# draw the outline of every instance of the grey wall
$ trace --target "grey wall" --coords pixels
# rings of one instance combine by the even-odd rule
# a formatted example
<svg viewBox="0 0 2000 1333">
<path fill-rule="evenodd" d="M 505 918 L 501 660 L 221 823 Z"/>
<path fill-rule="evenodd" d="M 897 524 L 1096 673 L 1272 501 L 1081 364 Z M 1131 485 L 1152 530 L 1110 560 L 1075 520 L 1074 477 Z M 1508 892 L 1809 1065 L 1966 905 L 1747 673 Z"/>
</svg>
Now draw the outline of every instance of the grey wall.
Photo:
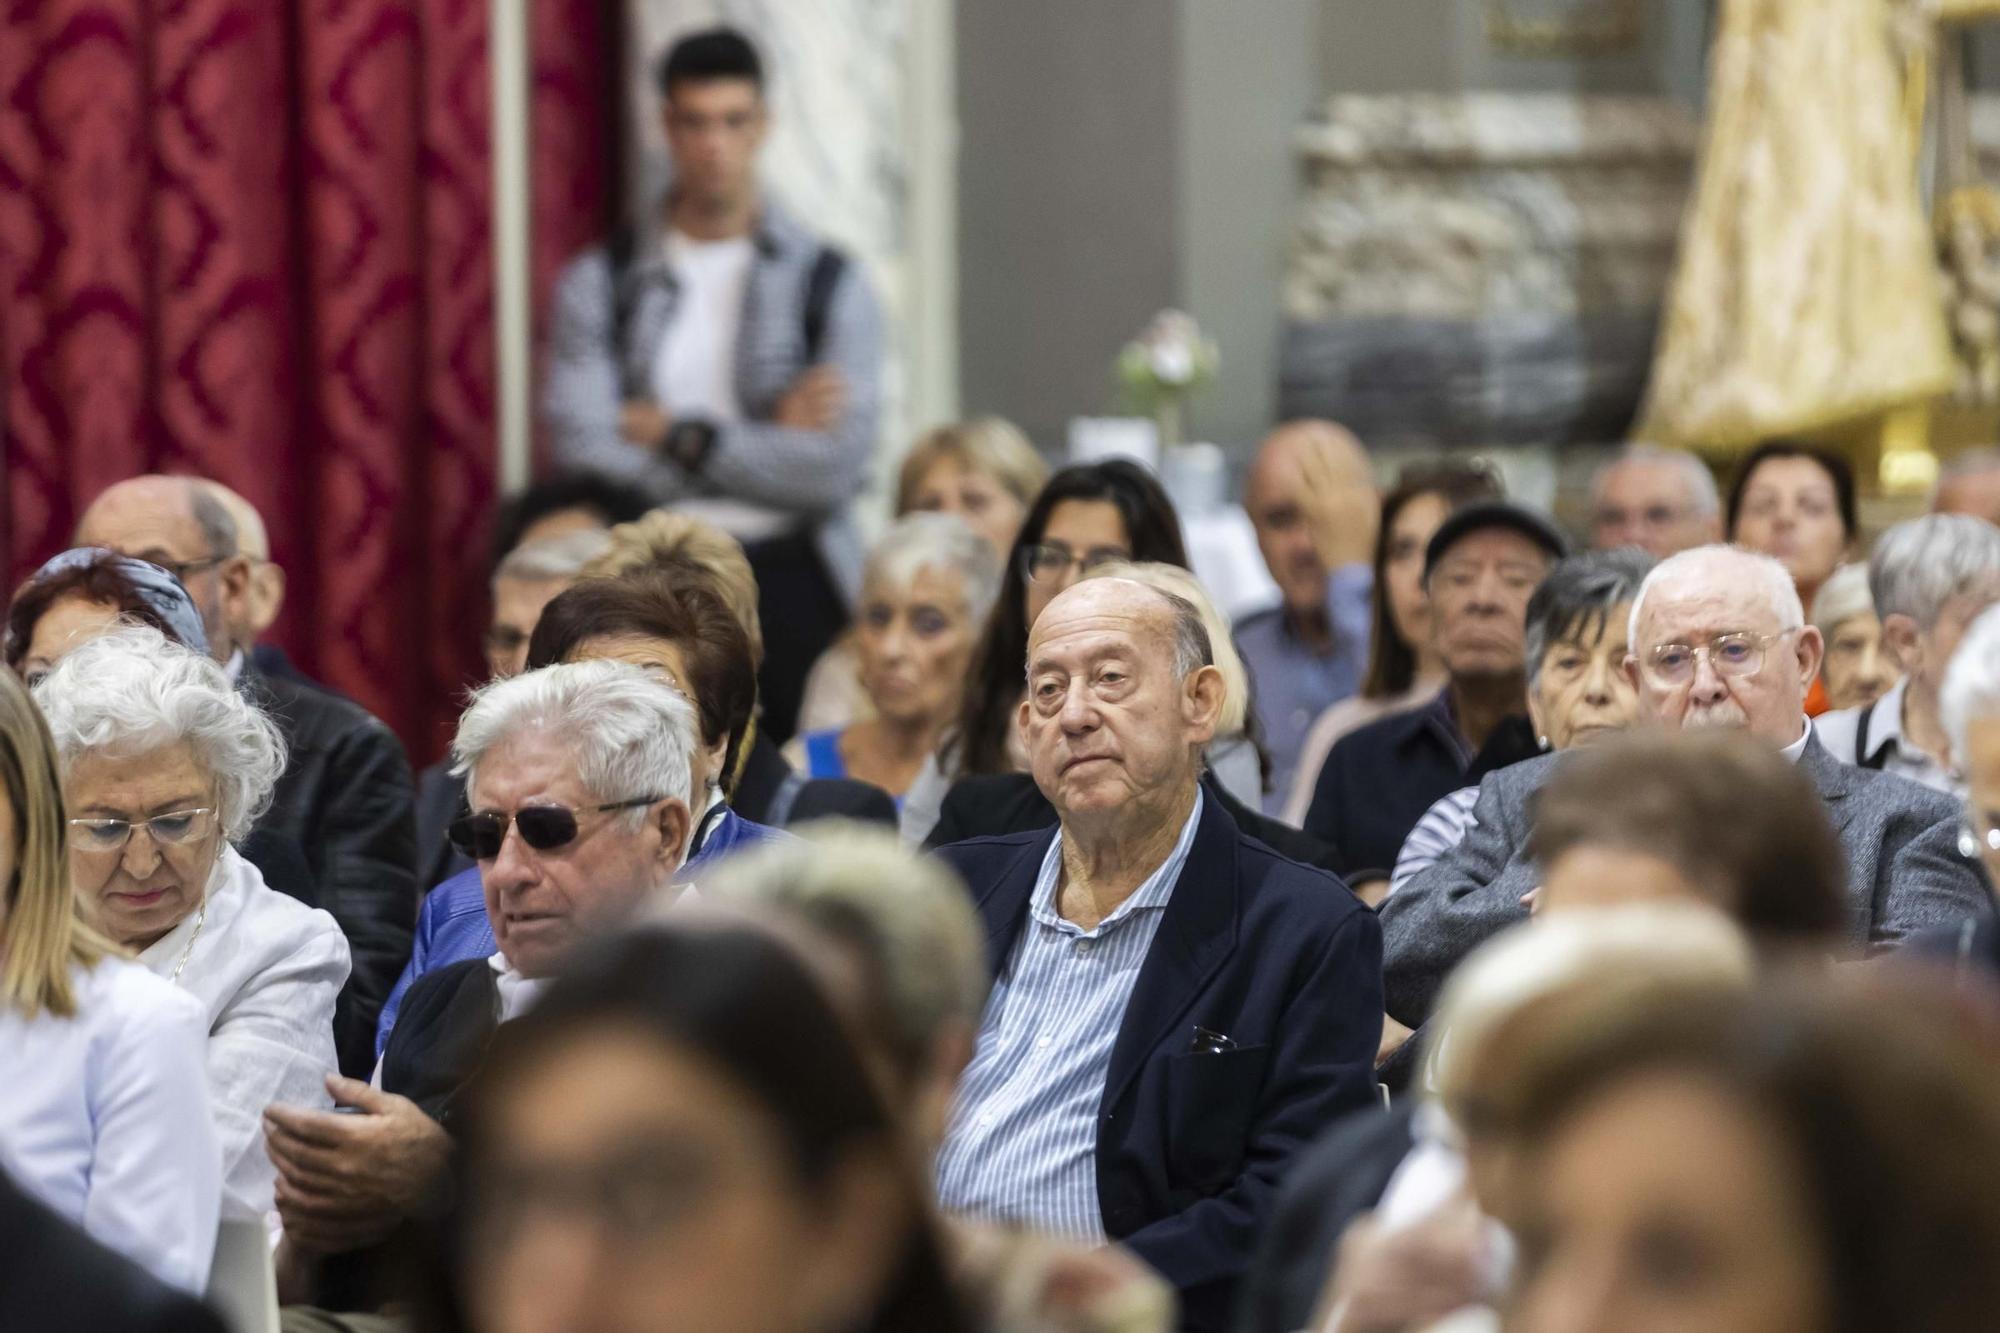
<svg viewBox="0 0 2000 1333">
<path fill-rule="evenodd" d="M 1177 138 L 1174 13 L 1172 5 L 1076 3 L 1072 0 L 960 0 L 957 18 L 959 124 L 960 395 L 965 413 L 999 412 L 1017 421 L 1044 449 L 1059 449 L 1068 417 L 1105 412 L 1109 404 L 1111 359 L 1119 345 L 1174 296 L 1180 227 L 1174 204 Z"/>
</svg>

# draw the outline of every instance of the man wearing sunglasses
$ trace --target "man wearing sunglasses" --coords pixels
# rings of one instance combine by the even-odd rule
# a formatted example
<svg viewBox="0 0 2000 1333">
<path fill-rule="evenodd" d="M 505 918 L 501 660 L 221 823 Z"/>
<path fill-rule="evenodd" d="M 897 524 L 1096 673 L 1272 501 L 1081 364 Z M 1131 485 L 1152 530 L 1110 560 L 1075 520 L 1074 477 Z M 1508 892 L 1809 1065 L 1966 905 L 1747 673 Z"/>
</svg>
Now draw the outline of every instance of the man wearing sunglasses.
<svg viewBox="0 0 2000 1333">
<path fill-rule="evenodd" d="M 1847 943 L 1855 953 L 1979 915 L 1986 897 L 1979 873 L 1957 850 L 1958 814 L 1955 802 L 1906 779 L 1846 765 L 1820 745 L 1804 715 L 1805 694 L 1818 672 L 1824 647 L 1819 631 L 1807 624 L 1792 579 L 1776 561 L 1738 548 L 1709 544 L 1661 561 L 1643 583 L 1632 608 L 1627 669 L 1638 693 L 1640 724 L 1674 728 L 1737 728 L 1754 735 L 1802 767 L 1821 796 L 1840 837 L 1848 869 Z M 1385 986 L 1390 1016 L 1414 1028 L 1426 1019 L 1446 973 L 1485 938 L 1528 914 L 1521 899 L 1538 885 L 1539 873 L 1527 852 L 1536 796 L 1561 754 L 1528 760 L 1491 774 L 1482 782 L 1471 831 L 1455 850 L 1392 894 L 1380 910 L 1385 939 Z"/>
<path fill-rule="evenodd" d="M 267 1141 L 279 1172 L 278 1206 L 286 1237 L 280 1256 L 293 1298 L 308 1294 L 314 1261 L 381 1243 L 422 1204 L 448 1157 L 454 1097 L 476 1068 L 495 1027 L 519 1015 L 578 942 L 625 919 L 640 902 L 669 894 L 691 836 L 691 764 L 697 744 L 694 711 L 678 691 L 638 667 L 610 660 L 547 667 L 489 685 L 473 697 L 453 744 L 454 759 L 467 772 L 470 813 L 455 823 L 451 835 L 477 863 L 498 953 L 429 972 L 410 989 L 372 1085 L 339 1077 L 328 1084 L 341 1113 L 272 1106 L 266 1116 Z"/>
</svg>

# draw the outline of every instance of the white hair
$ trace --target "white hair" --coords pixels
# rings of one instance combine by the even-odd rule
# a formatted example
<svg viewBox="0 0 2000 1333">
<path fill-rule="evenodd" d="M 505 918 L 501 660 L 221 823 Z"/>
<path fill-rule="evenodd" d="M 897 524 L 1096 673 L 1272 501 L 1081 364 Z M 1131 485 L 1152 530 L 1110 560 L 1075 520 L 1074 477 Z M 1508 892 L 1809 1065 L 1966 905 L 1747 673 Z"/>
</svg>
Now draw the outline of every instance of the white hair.
<svg viewBox="0 0 2000 1333">
<path fill-rule="evenodd" d="M 1433 1014 L 1432 1028 L 1439 1034 L 1428 1056 L 1426 1085 L 1449 1100 L 1472 1089 L 1482 1047 L 1529 1006 L 1585 985 L 1624 995 L 1679 986 L 1710 984 L 1747 989 L 1755 975 L 1755 953 L 1741 929 L 1724 914 L 1697 904 L 1659 903 L 1579 909 L 1542 916 L 1503 931 L 1472 953 L 1448 980 Z"/>
<path fill-rule="evenodd" d="M 585 567 L 611 549 L 613 540 L 609 531 L 602 529 L 583 529 L 516 547 L 505 556 L 495 570 L 494 577 L 539 582 L 562 579 L 573 580 L 581 576 Z"/>
<path fill-rule="evenodd" d="M 2000 470 L 2000 447 L 1990 446 L 1981 446 L 1963 450 L 1945 461 L 1940 473 L 1940 481 L 1944 482 Z"/>
<path fill-rule="evenodd" d="M 909 513 L 888 526 L 874 545 L 864 572 L 863 586 L 906 590 L 924 570 L 959 575 L 968 615 L 975 626 L 983 624 L 999 592 L 1002 571 L 1001 558 L 988 543 L 955 515 L 932 512 Z"/>
<path fill-rule="evenodd" d="M 637 666 L 607 660 L 549 666 L 487 685 L 475 693 L 460 722 L 452 747 L 453 773 L 465 777 L 469 792 L 482 762 L 492 750 L 519 735 L 534 732 L 558 738 L 569 747 L 580 781 L 600 802 L 620 802 L 646 796 L 692 804 L 691 763 L 697 747 L 695 710 L 676 688 Z"/>
<path fill-rule="evenodd" d="M 1626 463 L 1650 463 L 1667 465 L 1680 473 L 1686 487 L 1691 508 L 1699 516 L 1712 517 L 1720 514 L 1721 500 L 1713 472 L 1700 458 L 1689 452 L 1644 442 L 1637 442 L 1626 445 L 1594 472 L 1590 485 L 1592 497 L 1600 496 L 1604 480 L 1611 471 Z"/>
<path fill-rule="evenodd" d="M 186 743 L 197 766 L 214 786 L 218 817 L 226 840 L 239 843 L 264 813 L 287 760 L 285 740 L 273 720 L 232 686 L 222 667 L 148 627 L 131 626 L 100 635 L 68 652 L 33 690 L 67 772 L 77 759 L 91 753 L 143 754 Z"/>
<path fill-rule="evenodd" d="M 770 842 L 728 858 L 701 886 L 702 897 L 778 905 L 836 934 L 855 937 L 880 975 L 900 1045 L 912 1051 L 927 1047 L 949 1023 L 977 1028 L 989 989 L 982 928 L 964 884 L 941 861 L 906 850 L 895 835 L 840 821 L 823 821 L 798 829 L 796 838 Z"/>
<path fill-rule="evenodd" d="M 1898 523 L 1881 534 L 1868 564 L 1869 585 L 1877 614 L 1884 618 L 1894 614 L 1909 616 L 1924 631 L 1933 627 L 1948 601 L 1962 595 L 1992 596 L 2000 591 L 2000 529 L 1980 518 L 1958 514 L 1935 514 Z"/>
<path fill-rule="evenodd" d="M 1836 626 L 1859 615 L 1874 613 L 1875 605 L 1870 589 L 1868 565 L 1849 562 L 1838 567 L 1821 586 L 1811 609 L 1811 623 L 1826 633 L 1831 633 Z"/>
<path fill-rule="evenodd" d="M 1640 650 L 1639 626 L 1647 597 L 1660 587 L 1690 585 L 1725 588 L 1742 597 L 1762 597 L 1783 631 L 1799 628 L 1806 624 L 1803 607 L 1792 577 L 1779 560 L 1735 545 L 1711 544 L 1683 551 L 1659 562 L 1640 585 L 1628 619 L 1628 641 L 1634 654 Z"/>
<path fill-rule="evenodd" d="M 1975 720 L 2000 718 L 2000 606 L 1989 607 L 1974 620 L 1961 641 L 1949 665 L 1940 694 L 1940 713 L 1955 759 L 1962 767 L 1968 754 L 1970 726 Z"/>
</svg>

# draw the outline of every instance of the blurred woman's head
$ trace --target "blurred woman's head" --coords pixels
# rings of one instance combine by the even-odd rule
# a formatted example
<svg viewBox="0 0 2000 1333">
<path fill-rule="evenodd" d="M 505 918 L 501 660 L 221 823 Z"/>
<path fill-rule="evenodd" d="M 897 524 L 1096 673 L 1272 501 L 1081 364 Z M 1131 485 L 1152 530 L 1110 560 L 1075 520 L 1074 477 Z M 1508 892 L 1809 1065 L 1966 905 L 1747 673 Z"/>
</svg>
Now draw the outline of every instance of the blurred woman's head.
<svg viewBox="0 0 2000 1333">
<path fill-rule="evenodd" d="M 86 922 L 81 898 L 73 890 L 65 850 L 65 816 L 56 749 L 42 717 L 19 681 L 8 672 L 0 672 L 0 784 L 6 798 L 0 805 L 0 1006 L 31 1020 L 44 1012 L 63 1018 L 76 1013 L 71 967 L 95 963 L 109 947 Z"/>
<path fill-rule="evenodd" d="M 733 536 L 705 520 L 659 508 L 611 529 L 611 549 L 582 569 L 584 578 L 612 578 L 649 570 L 665 576 L 677 589 L 699 585 L 720 599 L 740 624 L 746 636 L 754 665 L 762 666 L 763 654 L 758 585 L 742 546 Z"/>
<path fill-rule="evenodd" d="M 1048 467 L 1026 436 L 1013 423 L 991 415 L 935 428 L 920 438 L 905 458 L 899 474 L 896 509 L 899 516 L 917 512 L 938 512 L 956 515 L 991 545 L 997 556 L 1006 556 L 1026 515 L 1048 477 Z"/>
<path fill-rule="evenodd" d="M 1746 732 L 1727 730 L 1663 731 L 1645 728 L 1618 736 L 1564 759 L 1538 794 L 1529 849 L 1542 871 L 1536 910 L 1547 912 L 1661 899 L 1707 904 L 1729 916 L 1762 946 L 1826 954 L 1839 948 L 1846 922 L 1846 859 L 1817 790 L 1798 767 Z"/>
<path fill-rule="evenodd" d="M 1407 692 L 1418 680 L 1420 661 L 1430 653 L 1430 611 L 1423 581 L 1425 554 L 1432 536 L 1452 512 L 1471 503 L 1505 498 L 1497 478 L 1481 464 L 1449 461 L 1416 465 L 1404 470 L 1396 486 L 1384 496 L 1375 554 L 1370 659 L 1361 694 L 1370 699 L 1388 699 Z"/>
<path fill-rule="evenodd" d="M 1526 612 L 1525 651 L 1529 714 L 1546 749 L 1562 750 L 1609 736 L 1630 726 L 1636 714 L 1636 692 L 1625 673 L 1630 603 L 1654 561 L 1642 551 L 1629 549 L 1572 556 L 1557 563 L 1530 597 Z"/>
<path fill-rule="evenodd" d="M 1940 713 L 1950 743 L 1952 763 L 1967 782 L 1966 808 L 1959 850 L 1969 859 L 1982 859 L 1992 884 L 2000 887 L 2000 606 L 1984 611 L 1969 628 L 1950 664 L 1940 696 Z"/>
<path fill-rule="evenodd" d="M 440 1325 L 494 1333 L 550 1333 L 586 1327 L 606 1333 L 821 1333 L 825 1330 L 954 1330 L 964 1326 L 942 1272 L 925 1204 L 900 1139 L 843 1026 L 800 960 L 768 931 L 708 923 L 698 928 L 644 927 L 591 947 L 526 1016 L 504 1026 L 460 1105 L 459 1208 L 446 1242 L 447 1287 Z"/>
<path fill-rule="evenodd" d="M 957 716 L 975 643 L 998 594 L 1001 577 L 1000 558 L 981 536 L 955 516 L 938 513 L 915 513 L 898 520 L 881 535 L 865 568 L 854 634 L 861 682 L 877 716 L 893 726 L 941 730 Z"/>
<path fill-rule="evenodd" d="M 1559 1040 L 1542 1039 L 1496 1077 L 1503 1100 L 1517 1111 L 1520 1187 L 1503 1212 L 1520 1245 L 1509 1329 L 1524 1333 L 1616 1328 L 1623 1333 L 1700 1329 L 1707 1333 L 1969 1332 L 1991 1328 L 2000 1292 L 2000 1158 L 2000 1052 L 1963 1003 L 1909 982 L 1822 977 L 1744 991 L 1689 995 L 1589 1016 Z"/>
<path fill-rule="evenodd" d="M 980 639 L 948 769 L 960 774 L 1009 772 L 1008 738 L 1023 686 L 1028 632 L 1036 616 L 1056 595 L 1073 584 L 1085 569 L 1113 561 L 1155 561 L 1186 567 L 1188 562 L 1176 511 L 1159 482 L 1141 466 L 1123 459 L 1066 468 L 1054 475 L 1031 507 L 1007 559 L 999 594 Z"/>
<path fill-rule="evenodd" d="M 1831 710 L 1868 706 L 1895 685 L 1898 675 L 1882 640 L 1882 629 L 1870 592 L 1868 566 L 1856 563 L 1840 566 L 1820 588 L 1811 605 L 1810 623 L 1819 629 L 1826 644 L 1820 673 Z"/>
<path fill-rule="evenodd" d="M 609 659 L 626 662 L 666 678 L 693 706 L 699 720 L 702 751 L 693 789 L 699 806 L 709 785 L 720 785 L 726 797 L 732 790 L 738 752 L 751 723 L 756 701 L 755 667 L 747 635 L 730 609 L 699 580 L 680 580 L 661 570 L 642 568 L 618 578 L 588 578 L 553 598 L 543 610 L 528 644 L 526 664 L 529 671 L 558 663 Z"/>
<path fill-rule="evenodd" d="M 1788 441 L 1774 441 L 1754 449 L 1741 464 L 1726 507 L 1730 542 L 1775 558 L 1785 565 L 1807 606 L 1843 559 L 1858 531 L 1858 513 L 1853 473 L 1846 460 L 1830 450 Z"/>
</svg>

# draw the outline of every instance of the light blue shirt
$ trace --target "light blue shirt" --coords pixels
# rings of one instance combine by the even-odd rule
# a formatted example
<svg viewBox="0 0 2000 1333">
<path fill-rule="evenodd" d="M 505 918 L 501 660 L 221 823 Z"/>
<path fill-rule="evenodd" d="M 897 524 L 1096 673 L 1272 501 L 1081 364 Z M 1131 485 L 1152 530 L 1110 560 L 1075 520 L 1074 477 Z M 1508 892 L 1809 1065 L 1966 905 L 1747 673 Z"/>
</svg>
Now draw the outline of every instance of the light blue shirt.
<svg viewBox="0 0 2000 1333">
<path fill-rule="evenodd" d="M 1010 1223 L 1090 1243 L 1106 1240 L 1094 1169 L 1098 1122 L 1109 1063 L 1132 990 L 1193 844 L 1205 800 L 1197 787 L 1195 803 L 1168 857 L 1125 902 L 1090 931 L 1061 918 L 1058 908 L 1063 843 L 1059 830 L 1041 864 L 1024 925 L 993 988 L 936 1164 L 939 1199 L 944 1210 L 984 1221 Z"/>
<path fill-rule="evenodd" d="M 1291 792 L 1306 737 L 1315 721 L 1327 708 L 1356 694 L 1366 672 L 1371 630 L 1373 572 L 1367 564 L 1351 564 L 1332 571 L 1325 581 L 1325 604 L 1332 641 L 1331 649 L 1322 655 L 1300 638 L 1283 606 L 1259 612 L 1237 622 L 1234 639 L 1254 685 L 1254 700 L 1262 741 L 1271 761 L 1270 794 L 1262 801 L 1265 814 L 1279 816 Z"/>
</svg>

